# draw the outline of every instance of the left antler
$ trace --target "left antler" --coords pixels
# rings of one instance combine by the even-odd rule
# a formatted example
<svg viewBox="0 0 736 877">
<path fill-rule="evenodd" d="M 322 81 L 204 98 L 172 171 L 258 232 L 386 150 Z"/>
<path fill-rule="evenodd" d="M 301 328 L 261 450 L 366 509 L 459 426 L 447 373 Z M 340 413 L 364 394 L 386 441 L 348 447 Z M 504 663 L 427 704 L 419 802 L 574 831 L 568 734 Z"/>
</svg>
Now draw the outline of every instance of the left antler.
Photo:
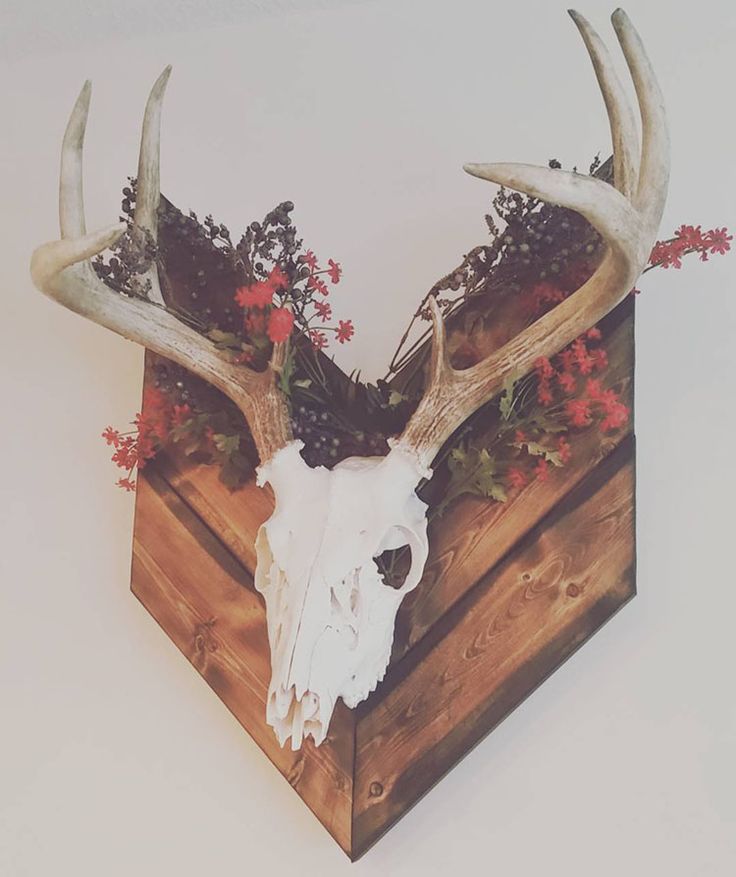
<svg viewBox="0 0 736 877">
<path fill-rule="evenodd" d="M 211 383 L 231 398 L 243 413 L 250 428 L 262 463 L 266 462 L 291 440 L 288 409 L 282 393 L 276 386 L 275 373 L 283 366 L 284 345 L 275 345 L 270 364 L 264 372 L 256 372 L 230 361 L 226 352 L 218 350 L 211 341 L 175 317 L 165 309 L 156 268 L 152 266 L 145 275 L 149 288 L 147 299 L 126 296 L 110 289 L 98 276 L 89 260 L 113 244 L 128 228 L 122 222 L 88 235 L 85 224 L 82 178 L 83 145 L 92 87 L 88 81 L 82 89 L 69 119 L 62 146 L 59 203 L 61 240 L 45 243 L 32 254 L 31 267 L 32 280 L 39 289 L 66 307 L 174 361 Z M 160 199 L 159 166 L 160 119 L 163 96 L 170 72 L 168 66 L 153 86 L 145 111 L 141 140 L 134 226 L 155 242 L 157 234 L 157 213 Z"/>
<path fill-rule="evenodd" d="M 633 116 L 605 45 L 588 22 L 576 12 L 570 11 L 588 49 L 607 108 L 613 141 L 614 187 L 594 177 L 523 164 L 466 164 L 467 173 L 579 212 L 596 228 L 608 246 L 607 254 L 594 274 L 580 289 L 482 362 L 461 372 L 451 367 L 447 353 L 442 315 L 434 297 L 430 301 L 434 330 L 427 384 L 423 398 L 396 445 L 416 454 L 423 465 L 429 465 L 449 436 L 486 401 L 500 391 L 508 375 L 528 373 L 537 358 L 555 354 L 611 311 L 631 290 L 649 258 L 663 212 L 669 176 L 669 140 L 662 94 L 640 38 L 624 11 L 618 9 L 611 18 L 635 86 L 642 124 L 641 154 Z"/>
</svg>

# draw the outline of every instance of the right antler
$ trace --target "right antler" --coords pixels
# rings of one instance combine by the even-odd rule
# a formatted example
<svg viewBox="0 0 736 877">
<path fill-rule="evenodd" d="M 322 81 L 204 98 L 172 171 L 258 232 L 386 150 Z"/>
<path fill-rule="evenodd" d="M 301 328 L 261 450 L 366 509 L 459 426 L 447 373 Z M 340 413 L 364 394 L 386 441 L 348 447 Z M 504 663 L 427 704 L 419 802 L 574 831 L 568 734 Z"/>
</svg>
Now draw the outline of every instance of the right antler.
<svg viewBox="0 0 736 877">
<path fill-rule="evenodd" d="M 607 254 L 593 276 L 572 295 L 486 359 L 465 371 L 452 369 L 446 351 L 443 319 L 435 299 L 429 299 L 434 327 L 433 344 L 425 395 L 396 444 L 417 455 L 422 465 L 429 465 L 449 436 L 486 401 L 500 391 L 508 375 L 527 373 L 539 357 L 554 355 L 606 315 L 629 293 L 649 258 L 663 212 L 669 176 L 669 141 L 662 95 L 640 38 L 624 11 L 618 9 L 611 18 L 634 83 L 642 121 L 641 159 L 634 117 L 603 42 L 587 21 L 576 12 L 570 11 L 588 49 L 606 105 L 612 132 L 615 188 L 595 177 L 523 164 L 465 165 L 470 174 L 579 212 L 595 227 L 609 247 Z"/>
<path fill-rule="evenodd" d="M 83 144 L 91 94 L 90 82 L 86 82 L 73 108 L 63 140 L 61 162 L 59 208 L 61 240 L 43 244 L 32 254 L 31 276 L 39 289 L 66 307 L 170 359 L 209 382 L 230 397 L 243 413 L 250 428 L 262 463 L 292 439 L 287 405 L 275 381 L 276 372 L 282 367 L 285 350 L 283 343 L 275 345 L 270 364 L 264 372 L 256 372 L 233 362 L 208 339 L 177 319 L 165 309 L 156 268 L 152 266 L 144 276 L 149 282 L 148 299 L 129 297 L 112 290 L 99 278 L 89 260 L 113 244 L 127 229 L 123 222 L 88 235 L 85 224 L 82 179 Z M 170 72 L 168 66 L 153 86 L 145 111 L 141 140 L 134 225 L 155 241 L 157 236 L 157 213 L 160 199 L 159 168 L 160 119 L 163 96 Z"/>
</svg>

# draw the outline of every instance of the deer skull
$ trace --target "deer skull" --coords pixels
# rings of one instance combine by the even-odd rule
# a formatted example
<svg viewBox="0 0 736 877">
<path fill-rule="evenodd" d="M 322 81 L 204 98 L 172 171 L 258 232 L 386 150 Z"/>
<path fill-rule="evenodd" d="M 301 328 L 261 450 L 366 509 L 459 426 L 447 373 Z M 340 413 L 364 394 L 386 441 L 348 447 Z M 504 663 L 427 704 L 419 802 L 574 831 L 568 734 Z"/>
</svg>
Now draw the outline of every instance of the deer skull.
<svg viewBox="0 0 736 877">
<path fill-rule="evenodd" d="M 31 274 L 38 288 L 67 307 L 186 367 L 224 392 L 239 406 L 249 425 L 260 459 L 259 484 L 271 483 L 276 499 L 275 511 L 258 533 L 255 585 L 265 598 L 273 669 L 266 715 L 283 745 L 290 736 L 295 750 L 308 735 L 318 744 L 324 739 L 337 698 L 352 707 L 369 695 L 385 673 L 391 650 L 396 613 L 404 595 L 419 583 L 427 556 L 426 509 L 414 492 L 443 444 L 479 407 L 501 389 L 508 375 L 528 373 L 538 357 L 553 355 L 599 321 L 628 294 L 648 259 L 663 211 L 669 174 L 668 136 L 661 92 L 640 38 L 623 11 L 617 10 L 611 18 L 635 87 L 641 118 L 641 146 L 634 116 L 603 42 L 584 18 L 571 13 L 588 49 L 607 109 L 612 134 L 614 185 L 586 175 L 521 164 L 465 165 L 470 174 L 579 212 L 600 232 L 608 251 L 594 275 L 577 291 L 483 361 L 461 372 L 448 362 L 442 316 L 434 298 L 429 300 L 434 332 L 422 400 L 386 458 L 349 458 L 331 470 L 307 467 L 290 430 L 288 405 L 275 380 L 287 355 L 283 344 L 275 344 L 269 368 L 259 374 L 232 362 L 228 355 L 166 308 L 155 267 L 149 270 L 149 299 L 126 297 L 110 289 L 94 272 L 89 259 L 112 244 L 127 228 L 121 224 L 87 234 L 82 195 L 82 149 L 91 87 L 86 83 L 71 114 L 62 146 L 60 205 L 61 238 L 38 247 L 32 257 Z M 169 73 L 166 69 L 154 86 L 145 111 L 139 162 L 135 225 L 156 240 L 159 197 L 159 133 L 162 99 Z M 385 550 L 405 545 L 411 549 L 411 567 L 402 588 L 392 589 L 381 578 L 374 559 Z"/>
<path fill-rule="evenodd" d="M 338 696 L 351 708 L 367 697 L 383 677 L 390 657 L 396 614 L 403 597 L 419 583 L 427 556 L 426 505 L 415 495 L 416 484 L 428 474 L 411 454 L 394 447 L 386 457 L 348 458 L 330 470 L 320 467 L 310 468 L 299 454 L 302 443 L 294 440 L 259 469 L 259 484 L 270 483 L 276 498 L 275 511 L 258 533 L 255 585 L 266 601 L 272 675 L 268 696 L 267 721 L 274 728 L 282 746 L 290 736 L 294 750 L 300 748 L 303 737 L 311 735 L 317 745 L 324 739 Z M 373 559 L 385 551 L 407 545 L 411 552 L 411 567 L 400 589 L 385 584 Z"/>
</svg>

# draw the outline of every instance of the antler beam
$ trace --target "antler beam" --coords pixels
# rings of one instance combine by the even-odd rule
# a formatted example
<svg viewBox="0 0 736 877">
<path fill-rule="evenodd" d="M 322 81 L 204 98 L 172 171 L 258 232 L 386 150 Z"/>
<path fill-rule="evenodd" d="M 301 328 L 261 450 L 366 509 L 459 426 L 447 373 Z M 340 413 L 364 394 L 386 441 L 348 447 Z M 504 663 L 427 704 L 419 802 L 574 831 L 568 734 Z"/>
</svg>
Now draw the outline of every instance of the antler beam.
<svg viewBox="0 0 736 877">
<path fill-rule="evenodd" d="M 71 310 L 178 363 L 220 389 L 238 405 L 250 427 L 261 461 L 265 463 L 292 439 L 288 411 L 283 395 L 276 386 L 275 375 L 283 364 L 284 346 L 276 344 L 268 370 L 259 373 L 232 362 L 205 337 L 173 316 L 165 308 L 156 267 L 152 266 L 146 274 L 150 287 L 148 299 L 129 297 L 110 289 L 97 275 L 89 260 L 114 244 L 128 228 L 124 222 L 90 233 L 86 231 L 83 195 L 83 146 L 91 95 L 91 85 L 86 81 L 71 113 L 62 144 L 59 198 L 60 240 L 40 245 L 31 258 L 31 274 L 36 286 L 49 296 Z M 145 111 L 139 156 L 137 194 L 134 227 L 156 240 L 160 185 L 159 181 L 160 121 L 163 98 L 171 67 L 167 67 L 153 86 Z"/>
<path fill-rule="evenodd" d="M 640 37 L 624 12 L 618 9 L 611 18 L 634 84 L 642 122 L 641 151 L 632 113 L 605 46 L 591 25 L 578 13 L 570 12 L 588 49 L 607 108 L 613 141 L 615 187 L 590 176 L 523 164 L 467 164 L 464 170 L 473 175 L 580 213 L 597 229 L 609 248 L 597 271 L 580 289 L 486 359 L 465 371 L 452 369 L 447 355 L 442 317 L 434 298 L 430 302 L 434 327 L 433 346 L 425 394 L 398 442 L 399 446 L 416 454 L 423 465 L 429 465 L 449 436 L 488 399 L 500 391 L 508 374 L 529 372 L 538 357 L 553 355 L 605 316 L 629 293 L 648 260 L 663 212 L 669 175 L 669 144 L 663 97 Z"/>
</svg>

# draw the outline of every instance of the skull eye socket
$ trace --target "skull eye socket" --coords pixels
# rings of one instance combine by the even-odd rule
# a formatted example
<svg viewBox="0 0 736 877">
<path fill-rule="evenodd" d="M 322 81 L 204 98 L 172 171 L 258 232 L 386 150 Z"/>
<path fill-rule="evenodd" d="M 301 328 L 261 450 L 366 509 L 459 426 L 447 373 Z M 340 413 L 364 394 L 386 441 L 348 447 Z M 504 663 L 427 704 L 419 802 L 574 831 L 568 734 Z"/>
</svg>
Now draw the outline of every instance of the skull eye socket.
<svg viewBox="0 0 736 877">
<path fill-rule="evenodd" d="M 398 548 L 387 549 L 375 558 L 375 562 L 384 584 L 396 590 L 400 589 L 404 584 L 411 566 L 411 547 L 406 544 Z"/>
</svg>

